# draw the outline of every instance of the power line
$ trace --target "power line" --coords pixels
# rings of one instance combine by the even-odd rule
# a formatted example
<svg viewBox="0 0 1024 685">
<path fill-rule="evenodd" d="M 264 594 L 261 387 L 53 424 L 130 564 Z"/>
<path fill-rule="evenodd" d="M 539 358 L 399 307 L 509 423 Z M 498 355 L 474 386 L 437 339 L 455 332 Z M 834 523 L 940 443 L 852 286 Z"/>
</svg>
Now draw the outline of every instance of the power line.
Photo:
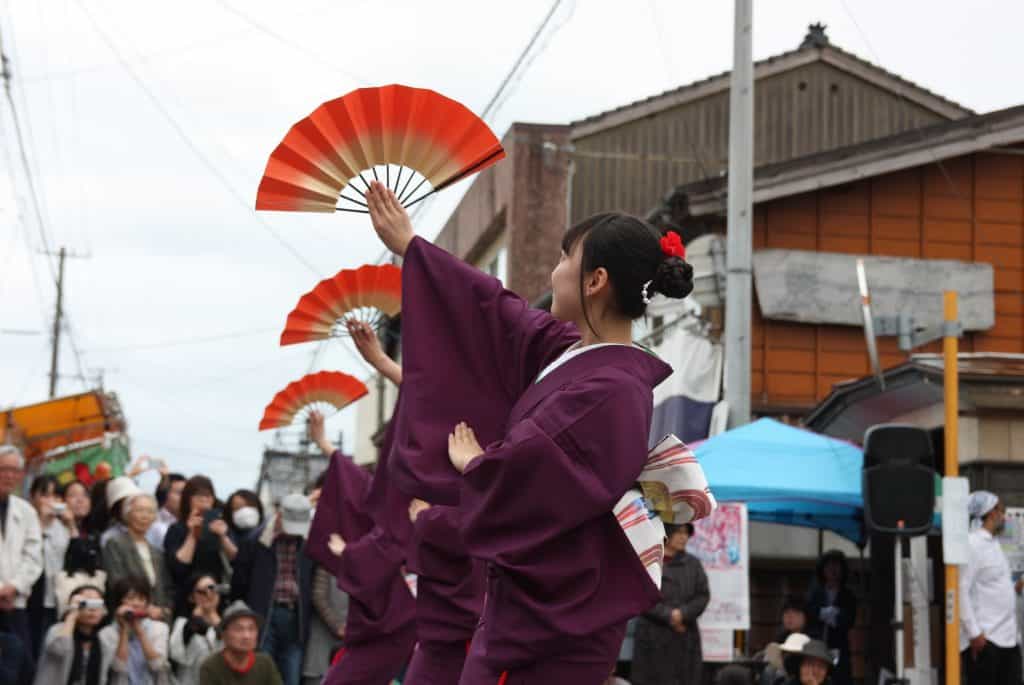
<svg viewBox="0 0 1024 685">
<path fill-rule="evenodd" d="M 866 34 L 853 14 L 845 0 L 840 0 L 841 5 L 856 29 L 875 62 L 880 67 L 883 63 Z M 933 149 L 928 148 L 927 152 L 942 173 L 949 187 L 958 198 L 964 199 L 963 195 L 958 188 L 942 161 L 936 157 Z M 909 99 L 906 94 L 902 84 L 897 84 L 897 93 L 901 99 L 906 111 L 911 111 Z M 918 132 L 919 140 L 924 140 L 924 134 L 921 126 L 913 128 Z"/>
<path fill-rule="evenodd" d="M 301 53 L 337 73 L 347 77 L 361 84 L 365 84 L 369 82 L 366 78 L 332 63 L 313 51 L 302 45 L 294 42 L 231 5 L 225 0 L 218 0 L 218 2 L 225 10 L 241 19 L 252 27 L 281 43 Z"/>
<path fill-rule="evenodd" d="M 486 119 L 494 106 L 540 36 L 561 4 L 563 0 L 555 0 L 544 19 L 535 31 L 531 38 L 524 49 L 517 58 L 512 68 L 501 82 L 497 90 L 480 115 L 481 119 Z"/>
<path fill-rule="evenodd" d="M 15 101 L 12 94 L 11 85 L 12 76 L 9 66 L 9 60 L 3 48 L 2 27 L 0 27 L 0 76 L 2 76 L 5 94 L 9 104 L 11 117 L 17 140 L 19 154 L 31 200 L 43 249 L 49 254 L 51 250 L 38 195 L 36 189 L 30 164 L 27 156 L 25 143 Z M 56 283 L 56 273 L 52 263 L 48 258 L 46 261 L 53 281 Z"/>
<path fill-rule="evenodd" d="M 144 343 L 110 347 L 103 347 L 93 348 L 94 350 L 108 352 L 119 351 L 142 350 L 159 349 L 207 343 L 253 336 L 279 331 L 279 328 L 259 328 L 214 335 L 188 338 L 149 343 Z"/>
<path fill-rule="evenodd" d="M 113 42 L 109 36 L 100 26 L 84 2 L 79 0 L 78 4 L 97 34 L 112 53 L 125 71 L 143 92 L 152 104 L 201 163 L 224 187 L 232 198 L 245 210 L 246 214 L 252 218 L 298 261 L 318 276 L 322 276 L 319 270 L 310 262 L 290 243 L 281 236 L 277 230 L 252 210 L 251 203 L 238 192 L 226 177 L 212 162 L 165 107 L 158 97 L 135 70 Z"/>
</svg>

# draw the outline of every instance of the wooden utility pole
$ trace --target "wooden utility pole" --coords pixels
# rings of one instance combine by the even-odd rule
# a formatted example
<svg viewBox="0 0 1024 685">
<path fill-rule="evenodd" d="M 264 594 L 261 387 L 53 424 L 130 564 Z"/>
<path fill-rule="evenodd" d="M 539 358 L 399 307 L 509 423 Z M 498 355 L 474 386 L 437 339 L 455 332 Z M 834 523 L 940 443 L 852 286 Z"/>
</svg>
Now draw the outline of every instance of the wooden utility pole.
<svg viewBox="0 0 1024 685">
<path fill-rule="evenodd" d="M 42 254 L 58 257 L 58 265 L 56 283 L 56 297 L 55 312 L 51 337 L 51 359 L 49 377 L 49 397 L 53 399 L 56 395 L 57 383 L 59 376 L 59 356 L 60 338 L 63 325 L 64 314 L 63 309 L 63 301 L 65 262 L 68 257 L 82 257 L 86 256 L 67 252 L 66 248 L 62 246 L 56 253 L 43 251 Z"/>
<path fill-rule="evenodd" d="M 64 268 L 66 256 L 66 249 L 62 246 L 58 253 L 58 275 L 56 284 L 57 290 L 52 336 L 50 373 L 49 392 L 49 398 L 55 398 L 56 390 L 58 374 L 58 363 L 60 335 L 63 313 L 63 298 Z"/>
</svg>

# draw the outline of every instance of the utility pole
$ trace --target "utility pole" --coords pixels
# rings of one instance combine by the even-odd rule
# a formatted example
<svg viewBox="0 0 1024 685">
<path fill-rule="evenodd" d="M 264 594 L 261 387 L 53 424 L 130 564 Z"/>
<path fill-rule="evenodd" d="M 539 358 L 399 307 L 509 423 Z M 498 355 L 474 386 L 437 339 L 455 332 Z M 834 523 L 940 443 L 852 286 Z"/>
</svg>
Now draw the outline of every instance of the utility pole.
<svg viewBox="0 0 1024 685">
<path fill-rule="evenodd" d="M 63 246 L 55 253 L 43 251 L 43 255 L 58 256 L 58 267 L 56 285 L 57 292 L 51 344 L 51 356 L 49 390 L 49 398 L 54 398 L 56 394 L 58 375 L 60 336 L 63 323 L 63 298 L 65 263 L 67 257 L 82 257 L 86 256 L 69 253 Z"/>
<path fill-rule="evenodd" d="M 734 59 L 730 90 L 730 116 L 728 164 L 727 264 L 725 374 L 725 393 L 729 408 L 729 427 L 744 425 L 750 421 L 751 380 L 752 250 L 753 120 L 754 87 L 752 49 L 752 0 L 735 0 L 734 35 Z"/>
<path fill-rule="evenodd" d="M 64 268 L 66 256 L 66 249 L 62 246 L 58 253 L 58 276 L 56 285 L 57 291 L 52 337 L 50 373 L 49 392 L 49 397 L 54 398 L 56 394 L 56 389 L 58 374 L 58 358 L 61 326 L 63 314 L 63 298 Z"/>
</svg>

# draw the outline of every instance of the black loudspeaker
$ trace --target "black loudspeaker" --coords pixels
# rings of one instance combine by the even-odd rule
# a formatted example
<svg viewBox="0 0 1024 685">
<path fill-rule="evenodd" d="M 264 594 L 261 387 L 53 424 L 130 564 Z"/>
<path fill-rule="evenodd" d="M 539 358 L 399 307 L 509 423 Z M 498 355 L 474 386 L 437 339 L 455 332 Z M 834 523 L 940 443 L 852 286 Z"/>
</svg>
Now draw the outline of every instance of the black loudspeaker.
<svg viewBox="0 0 1024 685">
<path fill-rule="evenodd" d="M 913 426 L 893 424 L 875 425 L 864 434 L 864 467 L 862 478 L 865 522 L 870 531 L 886 534 L 912 536 L 926 533 L 931 529 L 935 503 L 935 470 L 931 435 L 927 430 Z"/>
</svg>

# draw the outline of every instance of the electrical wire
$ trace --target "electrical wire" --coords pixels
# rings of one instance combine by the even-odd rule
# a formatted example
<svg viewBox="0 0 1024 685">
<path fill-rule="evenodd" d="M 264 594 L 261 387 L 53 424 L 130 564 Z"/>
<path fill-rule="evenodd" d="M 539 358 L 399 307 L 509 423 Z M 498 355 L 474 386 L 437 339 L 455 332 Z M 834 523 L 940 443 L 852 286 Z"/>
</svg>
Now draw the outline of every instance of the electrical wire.
<svg viewBox="0 0 1024 685">
<path fill-rule="evenodd" d="M 228 3 L 227 0 L 218 0 L 218 2 L 225 10 L 239 18 L 252 27 L 281 43 L 307 56 L 323 66 L 360 84 L 370 83 L 368 79 L 347 69 L 337 66 L 305 46 L 292 41 Z"/>
<path fill-rule="evenodd" d="M 561 4 L 563 0 L 555 0 L 542 22 L 537 28 L 524 49 L 517 58 L 511 69 L 499 85 L 497 90 L 482 111 L 480 115 L 481 119 L 486 120 L 495 105 L 513 77 Z"/>
<path fill-rule="evenodd" d="M 856 19 L 845 0 L 840 0 L 842 7 L 864 42 L 876 65 L 883 64 L 864 30 Z M 966 199 L 957 187 L 955 182 L 942 161 L 936 157 L 933 148 L 928 148 L 927 153 L 938 167 L 950 189 L 958 199 Z M 897 94 L 901 99 L 906 110 L 912 114 L 910 101 L 906 94 L 902 85 L 897 82 L 896 87 Z M 924 134 L 921 126 L 914 128 L 918 133 L 920 140 L 924 141 Z"/>
<path fill-rule="evenodd" d="M 93 348 L 91 350 L 109 352 L 161 349 L 214 342 L 253 336 L 276 332 L 279 328 L 258 328 L 220 334 L 147 343 L 143 343 L 110 347 L 101 347 Z"/>
<path fill-rule="evenodd" d="M 250 202 L 244 198 L 188 134 L 164 105 L 155 93 L 135 70 L 106 32 L 101 27 L 83 0 L 78 0 L 78 5 L 89 21 L 95 31 L 127 73 L 179 137 L 207 170 L 212 175 L 218 180 L 228 193 L 244 210 L 248 216 L 252 218 L 298 261 L 317 276 L 322 276 L 321 272 L 309 261 L 271 225 L 252 210 Z"/>
<path fill-rule="evenodd" d="M 9 61 L 4 50 L 4 44 L 2 34 L 2 28 L 0 28 L 0 61 L 2 61 L 2 76 L 5 95 L 9 104 L 10 114 L 17 141 L 20 161 L 25 174 L 25 178 L 37 224 L 38 231 L 44 252 L 48 254 L 52 252 L 40 203 L 26 149 L 26 144 L 11 87 L 11 74 L 9 70 Z M 46 260 L 54 285 L 57 280 L 57 275 L 52 262 L 48 257 Z"/>
</svg>

